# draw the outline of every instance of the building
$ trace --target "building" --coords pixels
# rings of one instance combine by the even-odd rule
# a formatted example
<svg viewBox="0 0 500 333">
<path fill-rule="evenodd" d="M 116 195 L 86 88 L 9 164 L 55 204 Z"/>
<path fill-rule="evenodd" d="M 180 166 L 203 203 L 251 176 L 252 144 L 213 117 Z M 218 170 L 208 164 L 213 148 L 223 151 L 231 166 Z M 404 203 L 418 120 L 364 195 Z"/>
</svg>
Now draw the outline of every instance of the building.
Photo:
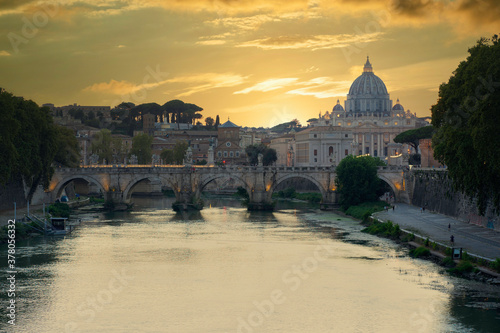
<svg viewBox="0 0 500 333">
<path fill-rule="evenodd" d="M 353 133 L 338 126 L 331 126 L 321 126 L 311 127 L 295 134 L 295 146 L 293 154 L 295 158 L 294 166 L 333 166 L 338 165 L 343 158 L 351 154 L 353 150 L 352 144 L 353 142 Z M 287 152 L 287 156 L 292 152 Z"/>
<path fill-rule="evenodd" d="M 309 122 L 311 127 L 323 127 L 332 126 L 339 127 L 344 131 L 351 132 L 353 136 L 352 151 L 353 155 L 369 155 L 382 158 L 401 154 L 408 148 L 392 141 L 401 132 L 427 125 L 426 121 L 419 118 L 401 105 L 398 99 L 394 106 L 383 80 L 374 74 L 372 65 L 367 58 L 362 74 L 356 78 L 350 88 L 343 107 L 338 99 L 331 112 L 320 113 L 318 119 L 313 119 Z"/>
<path fill-rule="evenodd" d="M 218 142 L 214 152 L 215 154 L 215 159 L 217 162 L 221 162 L 225 164 L 243 164 L 247 162 L 246 159 L 245 149 L 242 147 L 240 139 L 240 127 L 228 120 L 228 121 L 223 124 L 218 126 Z"/>
<path fill-rule="evenodd" d="M 294 161 L 295 139 L 295 133 L 289 133 L 276 138 L 271 139 L 270 148 L 275 149 L 277 157 L 276 163 L 275 161 L 276 166 L 294 166 Z"/>
<path fill-rule="evenodd" d="M 152 136 L 155 134 L 155 129 L 156 115 L 149 113 L 144 115 L 143 114 L 142 120 L 143 118 L 143 133 Z"/>
</svg>

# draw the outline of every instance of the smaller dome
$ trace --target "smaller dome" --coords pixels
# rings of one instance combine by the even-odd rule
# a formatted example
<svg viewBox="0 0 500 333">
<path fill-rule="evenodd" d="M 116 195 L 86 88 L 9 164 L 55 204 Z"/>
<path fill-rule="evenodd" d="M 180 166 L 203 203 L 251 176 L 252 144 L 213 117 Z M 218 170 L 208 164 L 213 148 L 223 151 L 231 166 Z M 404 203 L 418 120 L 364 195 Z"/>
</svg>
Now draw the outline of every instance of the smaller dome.
<svg viewBox="0 0 500 333">
<path fill-rule="evenodd" d="M 402 105 L 400 104 L 399 99 L 398 97 L 397 102 L 394 106 L 393 105 L 392 111 L 404 111 L 404 109 Z"/>
<path fill-rule="evenodd" d="M 337 104 L 334 106 L 332 111 L 344 111 L 344 107 L 343 109 L 342 105 L 340 105 L 340 101 L 338 100 L 337 99 Z"/>
</svg>

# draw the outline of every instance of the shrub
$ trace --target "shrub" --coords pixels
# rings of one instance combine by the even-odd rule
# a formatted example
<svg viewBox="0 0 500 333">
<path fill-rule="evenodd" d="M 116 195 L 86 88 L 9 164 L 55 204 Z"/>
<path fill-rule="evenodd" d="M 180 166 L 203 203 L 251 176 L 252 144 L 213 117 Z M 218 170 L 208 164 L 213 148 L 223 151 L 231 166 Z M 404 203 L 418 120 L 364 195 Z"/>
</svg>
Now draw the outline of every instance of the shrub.
<svg viewBox="0 0 500 333">
<path fill-rule="evenodd" d="M 445 257 L 441 262 L 442 265 L 448 268 L 452 268 L 456 266 L 456 264 L 452 258 L 450 257 Z"/>
<path fill-rule="evenodd" d="M 403 239 L 404 242 L 409 242 L 414 240 L 415 238 L 415 236 L 412 232 L 411 234 L 407 234 Z"/>
<path fill-rule="evenodd" d="M 455 267 L 448 270 L 451 274 L 460 275 L 464 273 L 469 273 L 474 271 L 475 269 L 474 265 L 469 261 L 467 260 L 461 260 L 459 264 Z"/>
<path fill-rule="evenodd" d="M 496 260 L 490 264 L 491 268 L 495 270 L 495 271 L 500 273 L 500 258 L 496 258 Z"/>
<path fill-rule="evenodd" d="M 48 209 L 48 212 L 53 215 L 51 216 L 69 218 L 71 210 L 69 206 L 67 204 L 63 203 L 55 203 L 51 205 L 50 205 Z"/>
<path fill-rule="evenodd" d="M 410 250 L 409 255 L 415 258 L 417 258 L 426 257 L 430 255 L 430 250 L 424 247 L 418 247 L 418 248 Z"/>
<path fill-rule="evenodd" d="M 425 243 L 424 241 L 424 245 L 428 247 L 430 242 L 429 243 L 429 238 L 426 238 Z"/>
</svg>

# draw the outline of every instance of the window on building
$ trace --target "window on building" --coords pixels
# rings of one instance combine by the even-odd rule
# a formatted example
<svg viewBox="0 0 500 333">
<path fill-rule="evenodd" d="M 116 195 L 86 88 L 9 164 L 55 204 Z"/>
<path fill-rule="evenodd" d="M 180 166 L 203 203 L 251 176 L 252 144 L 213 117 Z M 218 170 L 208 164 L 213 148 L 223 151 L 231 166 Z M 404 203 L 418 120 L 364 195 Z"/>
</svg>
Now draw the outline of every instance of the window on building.
<svg viewBox="0 0 500 333">
<path fill-rule="evenodd" d="M 347 126 L 351 126 L 351 122 L 349 122 L 348 121 Z"/>
<path fill-rule="evenodd" d="M 388 147 L 384 147 L 384 156 L 388 156 Z"/>
<path fill-rule="evenodd" d="M 409 120 L 407 120 L 406 123 L 408 125 L 410 125 L 411 121 Z"/>
<path fill-rule="evenodd" d="M 317 134 L 314 134 L 313 137 L 316 138 L 317 138 Z"/>
<path fill-rule="evenodd" d="M 228 152 L 226 151 L 223 152 L 224 157 L 228 157 Z"/>
<path fill-rule="evenodd" d="M 358 155 L 362 155 L 362 150 L 359 150 Z"/>
<path fill-rule="evenodd" d="M 230 157 L 234 157 L 234 152 L 232 151 L 230 151 L 229 154 Z"/>
<path fill-rule="evenodd" d="M 330 146 L 329 149 L 328 154 L 330 157 L 333 153 L 333 146 Z"/>
<path fill-rule="evenodd" d="M 337 126 L 341 126 L 341 122 L 336 123 L 339 125 Z"/>
<path fill-rule="evenodd" d="M 398 125 L 398 122 L 396 120 L 395 125 Z"/>
<path fill-rule="evenodd" d="M 317 162 L 317 158 L 314 158 L 314 162 Z"/>
<path fill-rule="evenodd" d="M 345 156 L 348 156 L 349 155 L 348 150 L 349 149 L 345 149 Z"/>
<path fill-rule="evenodd" d="M 345 138 L 348 138 L 349 135 L 347 134 L 345 134 Z"/>
<path fill-rule="evenodd" d="M 384 124 L 385 125 L 387 126 L 389 123 L 388 121 L 385 121 Z"/>
<path fill-rule="evenodd" d="M 365 154 L 370 154 L 370 148 L 369 147 L 365 147 Z"/>
<path fill-rule="evenodd" d="M 314 149 L 314 156 L 317 156 L 317 151 L 318 150 Z"/>
<path fill-rule="evenodd" d="M 377 155 L 378 153 L 377 149 L 374 149 L 374 157 L 375 157 L 379 156 Z"/>
<path fill-rule="evenodd" d="M 371 135 L 370 134 L 366 134 L 365 137 L 365 142 L 370 142 L 370 137 Z"/>
<path fill-rule="evenodd" d="M 236 157 L 240 157 L 240 152 L 238 151 L 236 151 L 235 155 L 236 153 Z"/>
<path fill-rule="evenodd" d="M 219 151 L 217 154 L 218 157 L 222 157 L 222 152 Z"/>
</svg>

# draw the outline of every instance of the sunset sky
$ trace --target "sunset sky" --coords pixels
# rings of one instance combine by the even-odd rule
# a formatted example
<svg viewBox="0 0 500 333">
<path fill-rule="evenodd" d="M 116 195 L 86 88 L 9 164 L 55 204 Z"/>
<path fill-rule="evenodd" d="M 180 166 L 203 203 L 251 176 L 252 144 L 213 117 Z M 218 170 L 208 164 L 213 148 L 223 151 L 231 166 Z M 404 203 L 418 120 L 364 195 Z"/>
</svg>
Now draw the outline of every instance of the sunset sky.
<svg viewBox="0 0 500 333">
<path fill-rule="evenodd" d="M 420 116 L 430 116 L 430 106 L 436 102 L 439 85 L 447 80 L 460 61 L 468 56 L 467 50 L 481 37 L 489 37 L 500 32 L 500 1 L 496 0 L 274 0 L 77 0 L 62 1 L 0 0 L 0 87 L 41 104 L 50 103 L 60 106 L 76 103 L 82 105 L 116 105 L 125 100 L 137 104 L 151 102 L 162 104 L 175 98 L 202 106 L 204 117 L 220 115 L 222 121 L 229 119 L 241 126 L 271 126 L 297 118 L 302 122 L 332 108 L 338 99 L 343 103 L 351 83 L 359 76 L 368 54 L 376 75 L 384 81 L 394 102 L 399 98 L 403 106 Z"/>
</svg>

